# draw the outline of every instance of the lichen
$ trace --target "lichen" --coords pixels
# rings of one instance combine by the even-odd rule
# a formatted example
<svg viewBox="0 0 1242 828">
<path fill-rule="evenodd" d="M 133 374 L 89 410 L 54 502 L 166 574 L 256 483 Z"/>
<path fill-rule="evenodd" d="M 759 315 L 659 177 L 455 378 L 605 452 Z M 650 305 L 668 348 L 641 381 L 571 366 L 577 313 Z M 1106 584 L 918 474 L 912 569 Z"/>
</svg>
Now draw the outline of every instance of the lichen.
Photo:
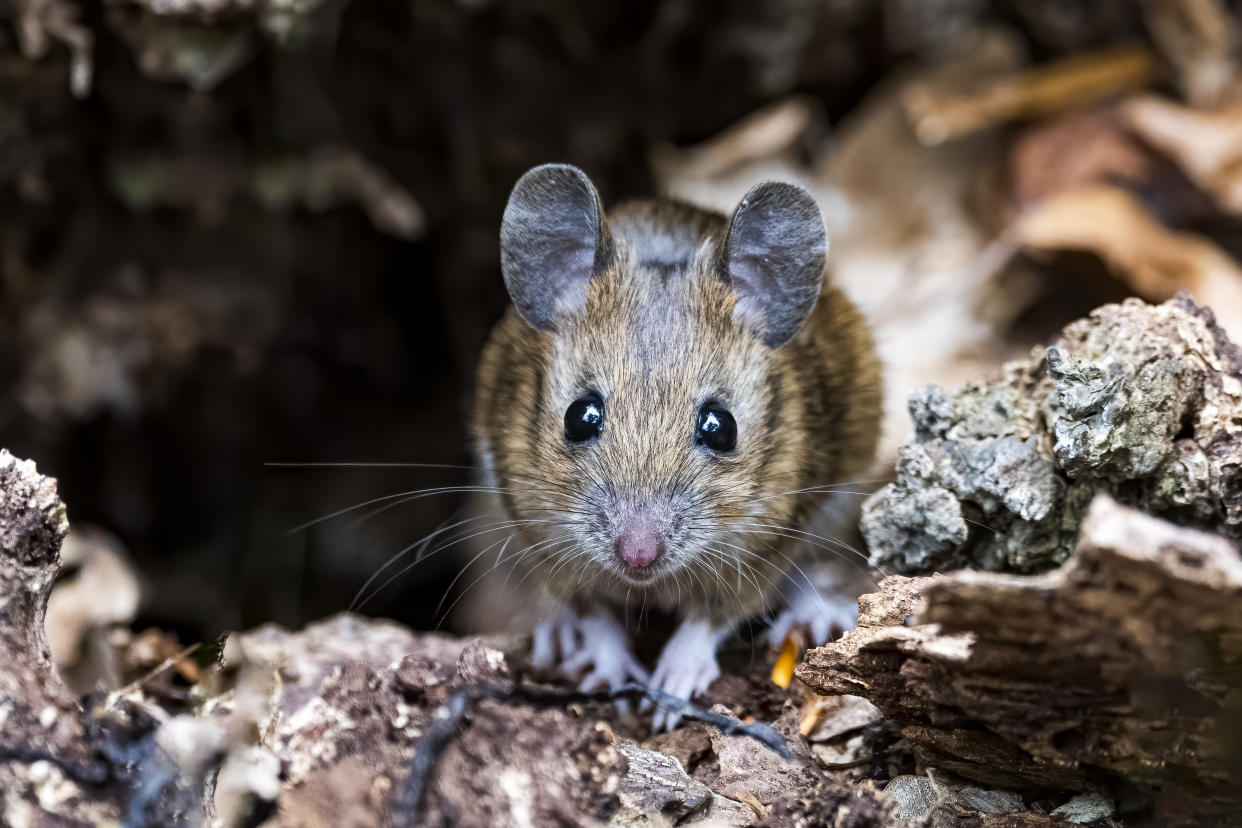
<svg viewBox="0 0 1242 828">
<path fill-rule="evenodd" d="M 1066 328 L 1054 345 L 1008 365 L 990 382 L 971 384 L 952 395 L 932 386 L 913 395 L 909 405 L 915 435 L 899 452 L 895 479 L 864 504 L 862 526 L 873 564 L 887 571 L 919 573 L 965 566 L 1023 572 L 1044 570 L 1066 558 L 1092 495 L 1106 490 L 1123 502 L 1181 523 L 1242 537 L 1242 356 L 1216 325 L 1211 313 L 1181 295 L 1156 307 L 1136 300 L 1102 307 Z"/>
</svg>

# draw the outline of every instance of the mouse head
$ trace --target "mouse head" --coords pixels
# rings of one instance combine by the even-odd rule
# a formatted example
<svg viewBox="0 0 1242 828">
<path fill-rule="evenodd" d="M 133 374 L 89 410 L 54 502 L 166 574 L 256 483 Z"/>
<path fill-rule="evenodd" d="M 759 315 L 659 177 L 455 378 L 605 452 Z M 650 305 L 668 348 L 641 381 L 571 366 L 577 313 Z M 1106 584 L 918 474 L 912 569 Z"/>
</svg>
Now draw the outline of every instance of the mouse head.
<svg viewBox="0 0 1242 828">
<path fill-rule="evenodd" d="M 792 354 L 819 296 L 828 240 L 818 208 L 808 193 L 790 184 L 768 183 L 754 186 L 728 218 L 679 203 L 659 202 L 622 208 L 608 217 L 590 180 L 574 166 L 548 165 L 532 169 L 516 184 L 504 214 L 501 235 L 502 272 L 522 329 L 502 344 L 514 353 L 514 368 L 495 380 L 522 386 L 505 414 L 521 421 L 503 440 L 493 434 L 498 483 L 512 492 L 507 502 L 516 519 L 544 518 L 540 553 L 575 565 L 563 568 L 586 579 L 627 589 L 680 590 L 745 556 L 746 539 L 789 520 L 790 498 L 807 411 L 800 405 Z"/>
</svg>

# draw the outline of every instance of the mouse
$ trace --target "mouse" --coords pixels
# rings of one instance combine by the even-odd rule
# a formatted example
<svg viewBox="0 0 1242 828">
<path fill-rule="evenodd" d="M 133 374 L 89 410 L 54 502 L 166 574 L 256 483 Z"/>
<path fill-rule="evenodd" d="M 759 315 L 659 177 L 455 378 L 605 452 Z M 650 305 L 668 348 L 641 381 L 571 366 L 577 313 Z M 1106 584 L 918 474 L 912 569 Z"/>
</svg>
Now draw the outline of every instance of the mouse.
<svg viewBox="0 0 1242 828">
<path fill-rule="evenodd" d="M 794 623 L 807 623 L 820 644 L 832 628 L 854 626 L 858 594 L 836 595 L 834 568 L 814 565 L 849 555 L 812 529 L 834 487 L 869 469 L 883 422 L 881 368 L 867 324 L 852 302 L 831 283 L 827 232 L 817 203 L 807 191 L 789 182 L 760 182 L 727 215 L 668 198 L 629 201 L 605 210 L 595 185 L 580 168 L 548 163 L 527 171 L 513 187 L 500 224 L 500 270 L 511 304 L 491 332 L 478 362 L 471 423 L 477 472 L 510 536 L 501 552 L 519 563 L 540 594 L 532 637 L 531 664 L 578 678 L 583 691 L 638 681 L 688 702 L 720 675 L 716 651 L 745 618 L 777 615 L 770 631 L 778 639 Z M 626 611 L 640 606 L 671 612 L 677 621 L 652 670 L 638 660 L 624 622 Z M 677 725 L 677 711 L 660 709 L 653 718 L 656 731 Z"/>
</svg>

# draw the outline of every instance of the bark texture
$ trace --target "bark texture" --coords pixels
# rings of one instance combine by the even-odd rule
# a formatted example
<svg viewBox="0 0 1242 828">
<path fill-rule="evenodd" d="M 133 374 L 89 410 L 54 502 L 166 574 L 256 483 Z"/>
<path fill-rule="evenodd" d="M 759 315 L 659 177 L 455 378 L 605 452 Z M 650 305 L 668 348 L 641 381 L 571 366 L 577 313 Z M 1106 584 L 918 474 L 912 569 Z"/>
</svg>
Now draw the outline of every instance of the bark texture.
<svg viewBox="0 0 1242 828">
<path fill-rule="evenodd" d="M 1038 577 L 964 571 L 942 576 L 886 579 L 877 594 L 864 597 L 859 626 L 835 643 L 810 652 L 796 675 L 818 692 L 863 695 L 900 728 L 922 766 L 938 768 L 983 784 L 1026 789 L 1104 790 L 1145 800 L 1168 823 L 1238 822 L 1242 810 L 1242 640 L 1242 560 L 1231 541 L 1141 514 L 1100 494 L 1092 504 L 1073 555 L 1058 569 Z"/>
<path fill-rule="evenodd" d="M 793 752 L 786 760 L 756 739 L 693 723 L 641 746 L 631 740 L 647 727 L 619 714 L 610 703 L 584 702 L 565 690 L 518 680 L 528 641 L 514 637 L 471 639 L 413 632 L 392 622 L 340 615 L 293 632 L 272 624 L 234 636 L 192 664 L 186 651 L 172 654 L 144 676 L 112 693 L 87 695 L 81 705 L 56 674 L 42 624 L 69 523 L 54 480 L 38 474 L 33 464 L 0 451 L 0 698 L 0 822 L 8 827 L 120 824 L 127 826 L 282 826 L 789 825 L 836 824 L 864 828 L 888 824 L 890 811 L 874 786 L 822 769 L 799 730 L 798 696 L 767 684 L 763 662 L 718 683 L 711 694 L 720 715 L 773 721 Z M 835 727 L 828 720 L 822 741 L 853 734 L 872 720 L 856 717 Z"/>
<path fill-rule="evenodd" d="M 1054 345 L 1005 366 L 998 377 L 951 394 L 930 386 L 909 400 L 915 436 L 898 454 L 897 479 L 865 504 L 862 525 L 873 564 L 909 575 L 970 565 L 983 569 L 1027 572 L 1044 570 L 1066 560 L 1093 494 L 1104 490 L 1126 503 L 1182 524 L 1212 529 L 1235 539 L 1242 537 L 1242 354 L 1215 323 L 1212 313 L 1182 295 L 1154 307 L 1135 299 L 1102 307 L 1066 327 Z"/>
</svg>

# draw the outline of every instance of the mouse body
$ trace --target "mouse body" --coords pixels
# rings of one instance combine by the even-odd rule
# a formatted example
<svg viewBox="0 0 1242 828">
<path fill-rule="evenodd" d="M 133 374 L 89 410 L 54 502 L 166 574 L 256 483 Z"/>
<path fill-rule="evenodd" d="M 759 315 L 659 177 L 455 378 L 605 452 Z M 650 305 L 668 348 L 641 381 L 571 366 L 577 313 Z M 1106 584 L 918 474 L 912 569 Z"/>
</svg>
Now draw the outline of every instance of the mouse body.
<svg viewBox="0 0 1242 828">
<path fill-rule="evenodd" d="M 811 196 L 793 184 L 769 183 L 753 187 L 730 217 L 666 198 L 624 204 L 606 212 L 587 175 L 568 165 L 546 165 L 527 172 L 513 189 L 502 223 L 500 264 L 513 303 L 493 331 L 480 359 L 472 421 L 478 470 L 511 534 L 508 551 L 546 595 L 546 611 L 534 631 L 533 663 L 581 674 L 585 688 L 637 679 L 685 699 L 704 690 L 719 673 L 714 652 L 740 620 L 771 610 L 797 556 L 820 535 L 807 529 L 825 497 L 823 487 L 848 481 L 871 464 L 881 424 L 881 371 L 866 323 L 850 301 L 826 279 L 827 238 L 820 212 Z M 636 660 L 616 610 L 639 605 L 673 610 L 680 621 L 650 676 Z M 676 722 L 660 712 L 656 727 Z"/>
</svg>

